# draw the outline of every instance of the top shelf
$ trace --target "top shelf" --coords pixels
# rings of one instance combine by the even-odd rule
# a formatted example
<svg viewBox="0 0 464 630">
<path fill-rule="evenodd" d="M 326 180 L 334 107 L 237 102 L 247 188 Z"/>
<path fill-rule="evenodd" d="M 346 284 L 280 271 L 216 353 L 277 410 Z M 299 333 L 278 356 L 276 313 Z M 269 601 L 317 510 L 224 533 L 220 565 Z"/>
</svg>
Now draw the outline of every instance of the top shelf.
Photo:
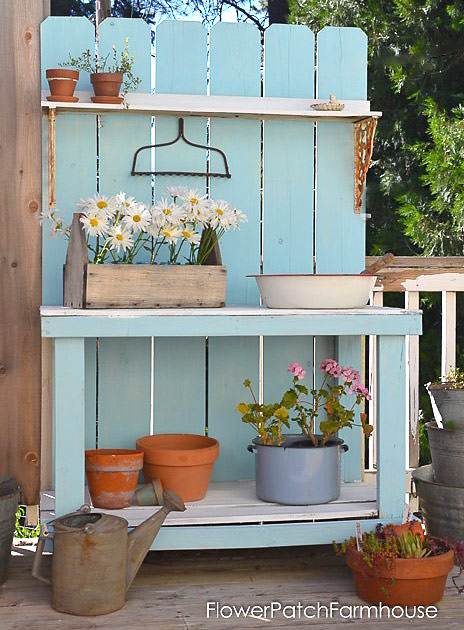
<svg viewBox="0 0 464 630">
<path fill-rule="evenodd" d="M 103 113 L 107 112 L 138 113 L 184 117 L 188 116 L 233 118 L 237 117 L 263 120 L 282 119 L 290 120 L 358 122 L 370 117 L 380 117 L 383 113 L 370 110 L 370 101 L 354 100 L 342 100 L 346 107 L 341 111 L 319 111 L 311 109 L 311 104 L 327 102 L 327 99 L 309 99 L 265 97 L 219 96 L 168 94 L 155 94 L 131 93 L 126 95 L 125 103 L 118 105 L 92 103 L 90 92 L 75 92 L 80 102 L 72 103 L 52 102 L 45 100 L 48 92 L 42 91 L 42 107 L 44 111 Z"/>
<path fill-rule="evenodd" d="M 219 336 L 352 335 L 372 334 L 387 335 L 410 335 L 421 334 L 421 311 L 396 308 L 367 306 L 361 309 L 308 310 L 300 309 L 272 309 L 256 306 L 235 306 L 220 308 L 125 309 L 76 309 L 59 306 L 42 306 L 40 310 L 42 323 L 42 337 L 100 337 Z"/>
</svg>

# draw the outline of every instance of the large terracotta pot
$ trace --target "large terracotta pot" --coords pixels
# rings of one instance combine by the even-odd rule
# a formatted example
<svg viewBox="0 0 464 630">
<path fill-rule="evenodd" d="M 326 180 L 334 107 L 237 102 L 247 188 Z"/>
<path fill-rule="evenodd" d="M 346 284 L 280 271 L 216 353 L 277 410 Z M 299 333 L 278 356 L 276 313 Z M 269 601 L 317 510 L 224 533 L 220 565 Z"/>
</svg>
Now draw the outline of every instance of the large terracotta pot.
<svg viewBox="0 0 464 630">
<path fill-rule="evenodd" d="M 79 71 L 75 70 L 59 68 L 60 69 L 50 69 L 46 70 L 46 77 L 49 84 L 51 95 L 47 96 L 47 100 L 58 102 L 77 102 L 79 99 L 73 96 L 79 77 Z"/>
<path fill-rule="evenodd" d="M 426 606 L 434 604 L 442 599 L 448 573 L 452 569 L 454 562 L 454 554 L 451 550 L 441 555 L 419 559 L 396 559 L 391 561 L 390 565 L 369 567 L 364 561 L 360 553 L 356 550 L 349 548 L 346 557 L 347 564 L 352 571 L 355 580 L 357 595 L 365 601 L 372 604 L 382 603 L 389 606 Z"/>
<path fill-rule="evenodd" d="M 121 85 L 123 81 L 123 73 L 112 73 L 103 72 L 99 73 L 94 73 L 89 76 L 96 96 L 90 98 L 92 101 L 98 103 L 111 103 L 115 104 L 122 103 L 123 98 L 119 96 Z"/>
<path fill-rule="evenodd" d="M 145 481 L 149 482 L 157 478 L 161 481 L 163 488 L 175 491 L 185 502 L 198 501 L 205 496 L 215 461 L 219 453 L 219 444 L 217 440 L 205 436 L 190 434 L 164 434 L 143 437 L 137 440 L 137 448 L 144 451 L 144 471 Z"/>
<path fill-rule="evenodd" d="M 139 473 L 143 465 L 143 452 L 139 450 L 119 449 L 99 449 L 95 450 L 86 450 L 85 455 L 85 461 L 86 473 L 89 491 L 94 507 L 112 509 L 120 509 L 130 506 L 137 485 Z"/>
</svg>

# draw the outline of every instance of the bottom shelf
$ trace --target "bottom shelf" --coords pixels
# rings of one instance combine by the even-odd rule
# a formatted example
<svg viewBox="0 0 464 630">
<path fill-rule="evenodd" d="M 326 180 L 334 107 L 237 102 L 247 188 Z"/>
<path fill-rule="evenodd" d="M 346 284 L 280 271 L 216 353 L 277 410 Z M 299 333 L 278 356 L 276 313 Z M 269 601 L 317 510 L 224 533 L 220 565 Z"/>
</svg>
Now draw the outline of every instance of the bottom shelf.
<svg viewBox="0 0 464 630">
<path fill-rule="evenodd" d="M 343 483 L 340 498 L 336 501 L 322 505 L 290 506 L 263 502 L 256 498 L 254 481 L 236 481 L 210 484 L 206 497 L 200 501 L 186 504 L 187 510 L 183 512 L 173 512 L 168 515 L 164 526 L 186 526 L 277 523 L 331 521 L 361 518 L 374 518 L 378 516 L 375 485 L 367 482 Z M 157 508 L 153 506 L 132 506 L 121 510 L 107 510 L 97 509 L 93 511 L 104 512 L 125 518 L 131 527 L 138 525 L 151 515 Z M 41 497 L 41 520 L 47 522 L 55 518 L 55 497 L 53 491 L 44 491 Z M 86 502 L 91 502 L 86 491 Z"/>
</svg>

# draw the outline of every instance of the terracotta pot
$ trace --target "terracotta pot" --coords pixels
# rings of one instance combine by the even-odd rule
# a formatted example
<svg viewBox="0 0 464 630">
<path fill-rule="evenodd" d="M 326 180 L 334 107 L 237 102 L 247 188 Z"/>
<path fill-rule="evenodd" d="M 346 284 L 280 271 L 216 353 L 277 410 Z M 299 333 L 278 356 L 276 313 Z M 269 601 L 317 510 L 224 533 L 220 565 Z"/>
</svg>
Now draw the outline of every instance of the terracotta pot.
<svg viewBox="0 0 464 630">
<path fill-rule="evenodd" d="M 364 561 L 360 553 L 353 549 L 348 549 L 346 557 L 347 564 L 352 571 L 355 580 L 357 595 L 365 601 L 372 604 L 382 603 L 389 606 L 427 606 L 439 602 L 443 597 L 447 576 L 454 564 L 454 554 L 451 550 L 441 555 L 419 559 L 395 559 L 389 565 L 369 567 Z"/>
<path fill-rule="evenodd" d="M 139 450 L 119 449 L 98 449 L 96 450 L 86 450 L 85 458 L 86 473 L 89 491 L 94 507 L 113 509 L 118 509 L 130 506 L 137 485 L 139 473 L 143 466 L 143 452 Z"/>
<path fill-rule="evenodd" d="M 122 103 L 123 98 L 119 96 L 121 85 L 123 81 L 123 73 L 107 73 L 104 72 L 100 73 L 95 73 L 90 75 L 90 79 L 96 96 L 90 98 L 93 102 L 102 103 Z"/>
<path fill-rule="evenodd" d="M 46 77 L 49 84 L 51 94 L 49 98 L 47 95 L 47 100 L 52 101 L 77 102 L 79 99 L 73 96 L 79 77 L 79 71 L 68 69 L 61 69 L 50 69 L 46 70 Z"/>
<path fill-rule="evenodd" d="M 199 435 L 187 434 L 165 434 L 143 437 L 137 440 L 137 448 L 144 450 L 144 471 L 145 481 L 149 482 L 157 478 L 161 481 L 163 488 L 175 491 L 185 502 L 198 501 L 205 496 L 213 467 L 219 453 L 219 443 L 215 439 Z"/>
</svg>

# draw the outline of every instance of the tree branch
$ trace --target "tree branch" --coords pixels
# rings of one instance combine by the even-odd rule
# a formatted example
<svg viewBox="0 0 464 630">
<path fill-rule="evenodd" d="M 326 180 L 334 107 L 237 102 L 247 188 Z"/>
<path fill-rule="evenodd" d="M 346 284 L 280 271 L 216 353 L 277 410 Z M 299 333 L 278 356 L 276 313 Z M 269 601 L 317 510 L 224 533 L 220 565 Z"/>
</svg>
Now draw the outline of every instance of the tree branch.
<svg viewBox="0 0 464 630">
<path fill-rule="evenodd" d="M 222 4 L 225 4 L 232 7 L 243 14 L 254 23 L 255 23 L 262 33 L 265 30 L 259 19 L 254 16 L 247 11 L 236 3 L 231 0 L 222 0 Z"/>
</svg>

